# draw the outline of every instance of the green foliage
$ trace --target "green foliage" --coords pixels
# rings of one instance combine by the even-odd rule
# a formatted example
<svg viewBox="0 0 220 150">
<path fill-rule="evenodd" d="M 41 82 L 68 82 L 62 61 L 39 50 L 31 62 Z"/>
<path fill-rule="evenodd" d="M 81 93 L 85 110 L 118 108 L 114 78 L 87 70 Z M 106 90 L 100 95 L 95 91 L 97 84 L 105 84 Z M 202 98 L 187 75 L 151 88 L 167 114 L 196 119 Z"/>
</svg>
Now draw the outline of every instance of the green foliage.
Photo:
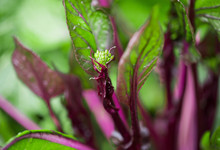
<svg viewBox="0 0 220 150">
<path fill-rule="evenodd" d="M 208 131 L 204 133 L 200 142 L 200 148 L 203 150 L 210 150 L 210 132 Z"/>
<path fill-rule="evenodd" d="M 220 127 L 218 127 L 211 136 L 210 133 L 210 131 L 207 131 L 204 133 L 200 142 L 200 148 L 203 150 L 220 150 Z"/>
<path fill-rule="evenodd" d="M 218 33 L 220 36 L 220 1 L 218 0 L 197 0 L 196 3 L 196 15 L 201 18 L 202 21 L 211 24 Z"/>
<path fill-rule="evenodd" d="M 129 43 L 125 52 L 120 60 L 118 68 L 117 90 L 117 94 L 120 100 L 126 103 L 129 98 L 128 97 L 129 93 L 130 95 L 131 85 L 131 81 L 132 79 L 137 80 L 137 90 L 139 91 L 143 85 L 152 69 L 156 64 L 159 54 L 160 55 L 163 45 L 163 34 L 160 26 L 158 22 L 158 9 L 155 8 L 149 20 L 139 31 L 134 34 Z"/>
<path fill-rule="evenodd" d="M 211 137 L 210 144 L 211 150 L 220 150 L 220 127 L 218 127 L 212 135 Z"/>
<path fill-rule="evenodd" d="M 175 2 L 176 10 L 178 13 L 178 15 L 180 23 L 182 23 L 182 29 L 186 28 L 185 29 L 184 32 L 186 40 L 189 42 L 193 41 L 195 44 L 195 37 L 194 30 L 190 21 L 189 18 L 186 7 L 184 5 L 181 1 L 177 1 Z"/>
<path fill-rule="evenodd" d="M 176 1 L 175 2 L 176 10 L 178 15 L 178 19 L 180 23 L 181 27 L 180 29 L 185 29 L 182 32 L 183 36 L 184 34 L 185 40 L 189 43 L 193 43 L 189 50 L 190 53 L 186 56 L 189 62 L 197 62 L 200 58 L 201 57 L 199 52 L 198 51 L 195 46 L 196 44 L 194 29 L 189 18 L 189 14 L 188 14 L 186 6 L 180 1 L 178 0 Z"/>
<path fill-rule="evenodd" d="M 25 139 L 23 140 L 22 140 L 16 143 L 11 147 L 8 150 L 26 149 L 31 150 L 37 150 L 41 149 L 48 150 L 75 150 L 77 150 L 66 146 L 48 141 L 47 141 L 40 139 Z"/>
<path fill-rule="evenodd" d="M 64 1 L 66 12 L 67 23 L 69 30 L 70 34 L 74 47 L 74 51 L 76 59 L 80 65 L 85 71 L 89 73 L 93 73 L 93 66 L 89 57 L 91 54 L 91 52 L 95 52 L 98 48 L 101 52 L 102 51 L 111 47 L 112 41 L 112 30 L 110 22 L 107 14 L 100 10 L 97 10 L 90 5 L 91 1 L 91 0 L 66 0 Z"/>
<path fill-rule="evenodd" d="M 25 131 L 21 133 L 20 133 L 14 138 L 10 140 L 8 144 L 10 145 L 8 149 L 9 150 L 15 150 L 19 149 L 19 150 L 23 149 L 34 150 L 44 149 L 45 150 L 61 150 L 59 149 L 66 150 L 73 150 L 75 149 L 64 145 L 59 144 L 59 141 L 54 142 L 52 141 L 58 137 L 61 142 L 62 138 L 70 139 L 71 141 L 72 137 L 65 135 L 61 133 L 56 132 L 47 130 L 34 130 L 30 131 Z M 50 135 L 54 136 L 54 139 L 49 139 L 44 138 L 44 134 L 46 136 L 50 136 Z M 34 136 L 35 134 L 39 134 L 40 136 L 38 137 Z"/>
</svg>

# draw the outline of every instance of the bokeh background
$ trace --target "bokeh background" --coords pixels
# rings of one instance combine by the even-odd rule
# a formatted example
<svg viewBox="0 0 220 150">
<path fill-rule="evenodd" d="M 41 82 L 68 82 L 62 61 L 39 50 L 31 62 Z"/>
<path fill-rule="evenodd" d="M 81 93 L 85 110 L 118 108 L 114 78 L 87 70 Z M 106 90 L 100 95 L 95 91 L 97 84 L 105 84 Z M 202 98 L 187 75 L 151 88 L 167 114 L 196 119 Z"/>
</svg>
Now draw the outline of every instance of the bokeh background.
<svg viewBox="0 0 220 150">
<path fill-rule="evenodd" d="M 54 65 L 61 71 L 66 73 L 70 71 L 69 61 L 71 50 L 71 43 L 65 19 L 65 12 L 63 7 L 62 0 L 0 0 L 0 95 L 7 99 L 24 114 L 38 124 L 42 129 L 55 129 L 55 126 L 49 116 L 49 113 L 43 100 L 42 100 L 31 92 L 17 77 L 11 62 L 11 57 L 14 49 L 13 36 L 16 36 L 24 45 L 32 50 L 36 53 L 51 67 Z M 170 6 L 170 0 L 115 0 L 113 4 L 112 15 L 115 17 L 119 32 L 119 35 L 123 46 L 125 49 L 131 35 L 141 27 L 145 23 L 152 9 L 157 4 L 160 8 L 160 22 L 163 29 L 165 32 L 168 19 L 168 14 Z M 140 96 L 145 108 L 153 115 L 161 111 L 165 103 L 165 98 L 164 88 L 160 81 L 157 73 L 153 72 L 148 79 L 141 91 Z M 9 139 L 24 129 L 0 109 L 0 145 L 2 145 Z M 70 123 L 67 117 L 67 113 L 61 103 L 62 96 L 52 99 L 52 105 L 54 110 L 61 120 L 63 126 L 66 133 L 71 134 L 73 133 Z M 105 150 L 113 148 L 104 140 L 100 130 L 96 125 L 95 121 L 93 121 L 97 129 L 96 133 L 101 142 L 100 141 L 101 147 L 105 147 Z M 110 70 L 110 76 L 115 87 L 116 83 L 117 65 L 113 63 Z M 201 66 L 199 70 L 201 81 L 206 75 L 204 69 Z M 83 82 L 87 82 L 86 78 Z"/>
</svg>

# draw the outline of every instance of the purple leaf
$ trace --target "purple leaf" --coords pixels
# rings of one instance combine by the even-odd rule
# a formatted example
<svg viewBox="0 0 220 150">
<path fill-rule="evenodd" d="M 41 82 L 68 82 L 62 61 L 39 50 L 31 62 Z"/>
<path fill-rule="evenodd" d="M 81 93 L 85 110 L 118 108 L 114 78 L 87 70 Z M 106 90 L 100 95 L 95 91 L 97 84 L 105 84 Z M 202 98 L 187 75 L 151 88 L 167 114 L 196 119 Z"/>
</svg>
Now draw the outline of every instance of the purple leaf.
<svg viewBox="0 0 220 150">
<path fill-rule="evenodd" d="M 112 136 L 112 132 L 114 131 L 114 125 L 113 121 L 109 115 L 105 110 L 96 91 L 92 90 L 87 90 L 83 92 L 83 95 L 89 107 L 93 113 L 98 123 L 104 134 L 108 139 Z"/>
<path fill-rule="evenodd" d="M 67 75 L 60 73 L 59 74 L 62 78 L 65 84 L 65 93 L 66 105 L 65 105 L 67 109 L 69 118 L 71 119 L 73 129 L 74 129 L 76 135 L 81 137 L 84 138 L 85 142 L 89 145 L 95 148 L 94 135 L 92 128 L 91 119 L 90 121 L 89 115 L 87 111 L 83 105 L 82 100 L 82 89 L 80 81 L 76 76 L 71 75 Z"/>
<path fill-rule="evenodd" d="M 41 128 L 36 124 L 33 122 L 28 118 L 20 112 L 15 107 L 2 97 L 0 95 L 0 109 L 2 109 L 4 111 L 15 120 L 25 128 L 28 130 L 36 130 Z"/>
<path fill-rule="evenodd" d="M 38 56 L 30 50 L 26 48 L 15 38 L 14 40 L 15 42 L 16 47 L 12 57 L 12 62 L 19 78 L 21 80 L 37 95 L 44 99 L 45 101 L 49 101 L 51 97 L 52 98 L 64 92 L 64 86 L 62 80 L 55 71 L 51 70 L 40 58 L 39 56 Z"/>
<path fill-rule="evenodd" d="M 46 150 L 53 149 L 61 149 L 70 150 L 71 148 L 79 150 L 93 150 L 93 149 L 75 140 L 68 136 L 67 135 L 52 131 L 46 130 L 32 130 L 30 131 L 25 131 L 21 133 L 20 133 L 3 148 L 2 150 L 13 149 L 25 149 L 34 145 L 34 149 L 42 149 L 42 148 Z M 44 145 L 46 144 L 47 146 Z"/>
</svg>

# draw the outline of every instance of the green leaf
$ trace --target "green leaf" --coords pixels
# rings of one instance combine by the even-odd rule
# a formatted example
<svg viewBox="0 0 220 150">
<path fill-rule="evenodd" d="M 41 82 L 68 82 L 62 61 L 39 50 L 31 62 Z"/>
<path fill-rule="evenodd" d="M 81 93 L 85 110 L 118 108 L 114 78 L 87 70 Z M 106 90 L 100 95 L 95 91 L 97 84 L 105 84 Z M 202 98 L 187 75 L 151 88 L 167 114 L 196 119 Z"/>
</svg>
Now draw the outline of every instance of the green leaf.
<svg viewBox="0 0 220 150">
<path fill-rule="evenodd" d="M 190 21 L 189 17 L 187 13 L 187 10 L 183 3 L 179 0 L 176 0 L 175 3 L 176 9 L 178 13 L 178 15 L 180 19 L 179 21 L 182 22 L 182 18 L 184 21 L 184 25 L 183 25 L 185 28 L 185 37 L 188 42 L 194 41 L 193 42 L 195 45 L 195 35 L 194 30 Z"/>
<path fill-rule="evenodd" d="M 93 74 L 94 72 L 93 66 L 90 58 L 91 52 L 94 53 L 98 49 L 101 51 L 111 48 L 113 36 L 112 32 L 112 28 L 108 15 L 101 10 L 97 10 L 91 6 L 91 0 L 64 0 L 64 4 L 65 6 L 67 23 L 69 30 L 70 35 L 74 46 L 74 51 L 76 59 L 82 68 L 88 73 Z"/>
<path fill-rule="evenodd" d="M 210 144 L 211 148 L 211 150 L 220 150 L 220 128 L 219 126 L 213 134 L 211 138 Z"/>
<path fill-rule="evenodd" d="M 120 60 L 118 68 L 117 89 L 117 93 L 119 100 L 123 102 L 127 102 L 128 101 L 131 89 L 131 81 L 137 80 L 137 90 L 139 91 L 143 85 L 153 68 L 156 64 L 158 58 L 161 53 L 163 45 L 164 37 L 164 36 L 158 21 L 158 13 L 159 13 L 157 9 L 153 10 L 152 15 L 149 20 L 139 31 L 135 33 L 129 42 L 129 43 L 126 50 L 122 56 Z"/>
<path fill-rule="evenodd" d="M 210 150 L 210 133 L 211 132 L 207 131 L 203 134 L 201 141 L 200 142 L 200 148 L 203 150 Z"/>
<path fill-rule="evenodd" d="M 196 15 L 201 18 L 202 21 L 207 22 L 213 26 L 216 31 L 217 29 L 219 36 L 220 34 L 220 1 L 218 0 L 197 0 L 195 5 L 196 11 Z"/>
<path fill-rule="evenodd" d="M 190 51 L 188 56 L 185 57 L 188 57 L 188 61 L 192 63 L 195 62 L 196 62 L 200 59 L 201 55 L 198 51 L 196 47 L 195 48 L 196 43 L 194 29 L 190 21 L 189 16 L 187 10 L 187 9 L 184 4 L 180 0 L 176 0 L 175 3 L 177 13 L 180 19 L 179 22 L 182 22 L 183 20 L 183 24 L 182 27 L 185 28 L 184 32 L 186 41 L 189 43 L 193 42 L 193 44 L 191 48 L 190 46 Z"/>
<path fill-rule="evenodd" d="M 104 13 L 104 12 L 100 10 L 97 10 L 93 12 L 90 17 L 90 24 L 91 28 L 96 40 L 97 48 L 98 50 L 103 51 L 106 49 L 108 49 L 112 46 L 113 38 L 113 33 L 111 23 L 110 23 L 108 15 Z"/>
<path fill-rule="evenodd" d="M 58 132 L 46 130 L 32 130 L 30 131 L 25 131 L 21 133 L 20 133 L 14 138 L 9 141 L 9 143 L 1 150 L 21 150 L 25 149 L 30 150 L 41 150 L 39 149 L 48 150 L 92 150 L 92 149 L 88 147 L 73 139 L 72 137 Z"/>
</svg>

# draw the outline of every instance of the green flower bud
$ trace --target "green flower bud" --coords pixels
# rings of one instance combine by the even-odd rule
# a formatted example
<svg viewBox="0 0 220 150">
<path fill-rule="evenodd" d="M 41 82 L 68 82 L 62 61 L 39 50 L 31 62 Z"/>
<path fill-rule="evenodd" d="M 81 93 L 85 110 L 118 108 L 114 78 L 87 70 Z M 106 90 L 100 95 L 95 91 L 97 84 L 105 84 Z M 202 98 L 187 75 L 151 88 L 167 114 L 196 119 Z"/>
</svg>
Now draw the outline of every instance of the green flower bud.
<svg viewBox="0 0 220 150">
<path fill-rule="evenodd" d="M 95 60 L 106 67 L 107 63 L 109 63 L 114 57 L 107 49 L 104 51 L 99 51 L 98 49 L 94 55 Z M 101 71 L 101 67 L 96 63 L 95 62 L 96 68 L 100 71 Z"/>
</svg>

